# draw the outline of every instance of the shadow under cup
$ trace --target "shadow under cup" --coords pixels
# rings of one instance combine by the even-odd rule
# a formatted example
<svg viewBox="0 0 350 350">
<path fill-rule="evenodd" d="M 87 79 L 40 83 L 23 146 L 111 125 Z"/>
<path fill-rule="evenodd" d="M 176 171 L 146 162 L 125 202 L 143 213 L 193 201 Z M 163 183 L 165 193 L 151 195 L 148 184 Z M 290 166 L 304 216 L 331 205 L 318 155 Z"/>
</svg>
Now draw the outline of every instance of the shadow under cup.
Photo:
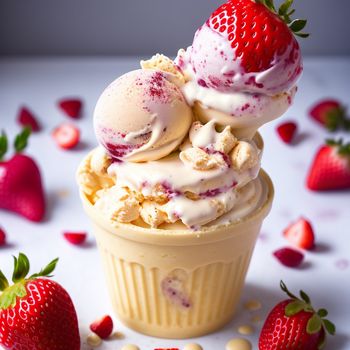
<svg viewBox="0 0 350 350">
<path fill-rule="evenodd" d="M 130 224 L 113 223 L 102 215 L 92 204 L 84 192 L 80 191 L 81 198 L 85 210 L 92 221 L 94 232 L 104 267 L 109 292 L 114 310 L 121 321 L 130 328 L 148 335 L 165 338 L 188 338 L 200 336 L 217 330 L 231 320 L 240 297 L 248 267 L 263 220 L 270 211 L 274 192 L 272 182 L 262 169 L 259 174 L 259 178 L 266 190 L 264 203 L 254 211 L 239 221 L 226 225 L 203 228 L 197 231 L 186 229 L 162 229 L 146 228 Z"/>
</svg>

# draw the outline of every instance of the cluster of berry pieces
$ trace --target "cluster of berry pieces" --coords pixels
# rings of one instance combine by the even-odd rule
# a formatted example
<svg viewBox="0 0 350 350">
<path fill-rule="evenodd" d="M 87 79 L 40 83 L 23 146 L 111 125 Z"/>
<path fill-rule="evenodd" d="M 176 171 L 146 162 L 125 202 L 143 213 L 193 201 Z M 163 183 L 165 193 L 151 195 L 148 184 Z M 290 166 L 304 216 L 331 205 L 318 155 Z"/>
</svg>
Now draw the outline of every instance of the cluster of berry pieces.
<svg viewBox="0 0 350 350">
<path fill-rule="evenodd" d="M 52 131 L 52 136 L 55 141 L 60 148 L 65 149 L 71 149 L 75 147 L 79 142 L 80 138 L 80 130 L 74 125 L 70 123 L 63 123 L 58 126 Z M 72 98 L 66 98 L 59 100 L 57 104 L 61 111 L 63 111 L 68 118 L 76 119 L 80 118 L 82 109 L 82 102 L 80 99 Z M 30 127 L 33 132 L 37 132 L 41 130 L 41 126 L 37 118 L 31 110 L 27 107 L 23 106 L 19 110 L 17 118 L 17 122 L 24 127 Z"/>
</svg>

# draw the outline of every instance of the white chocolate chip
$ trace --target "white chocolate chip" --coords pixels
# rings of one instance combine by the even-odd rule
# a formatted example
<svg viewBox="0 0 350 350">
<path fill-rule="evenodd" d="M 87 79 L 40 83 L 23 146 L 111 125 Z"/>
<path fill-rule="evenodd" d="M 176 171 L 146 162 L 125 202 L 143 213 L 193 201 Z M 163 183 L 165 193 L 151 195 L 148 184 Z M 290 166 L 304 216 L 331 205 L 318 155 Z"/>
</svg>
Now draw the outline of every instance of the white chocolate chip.
<svg viewBox="0 0 350 350">
<path fill-rule="evenodd" d="M 255 311 L 261 309 L 262 306 L 260 301 L 253 299 L 252 300 L 248 300 L 244 305 L 244 308 L 250 311 Z"/>
<path fill-rule="evenodd" d="M 184 348 L 182 349 L 185 350 L 203 350 L 202 346 L 198 345 L 200 344 L 193 343 L 189 343 L 191 344 L 186 344 Z"/>
<path fill-rule="evenodd" d="M 257 164 L 259 160 L 257 147 L 251 143 L 246 141 L 239 141 L 234 147 L 230 155 L 232 167 L 236 170 L 240 172 L 247 170 L 253 167 Z"/>
<path fill-rule="evenodd" d="M 102 340 L 97 334 L 93 333 L 92 333 L 87 336 L 87 344 L 92 347 L 97 347 L 101 345 L 102 344 Z"/>
<path fill-rule="evenodd" d="M 231 339 L 226 345 L 225 349 L 228 350 L 252 350 L 252 344 L 247 340 L 243 338 L 233 338 L 235 339 Z"/>
<path fill-rule="evenodd" d="M 123 346 L 122 346 L 121 350 L 139 350 L 141 349 L 137 346 L 133 344 L 128 344 Z"/>
<path fill-rule="evenodd" d="M 243 335 L 250 335 L 254 333 L 254 328 L 252 326 L 248 325 L 242 325 L 240 326 L 239 326 L 237 330 L 238 332 L 239 333 Z"/>
</svg>

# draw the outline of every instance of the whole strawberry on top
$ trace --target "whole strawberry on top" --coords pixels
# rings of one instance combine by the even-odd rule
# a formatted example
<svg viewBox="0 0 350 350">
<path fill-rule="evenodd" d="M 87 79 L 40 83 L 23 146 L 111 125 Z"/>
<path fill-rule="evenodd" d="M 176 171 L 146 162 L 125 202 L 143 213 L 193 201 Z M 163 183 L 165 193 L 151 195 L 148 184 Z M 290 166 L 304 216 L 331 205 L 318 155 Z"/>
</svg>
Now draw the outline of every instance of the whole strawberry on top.
<svg viewBox="0 0 350 350">
<path fill-rule="evenodd" d="M 45 213 L 45 198 L 40 171 L 35 161 L 30 157 L 21 153 L 25 149 L 30 133 L 30 128 L 24 128 L 20 134 L 15 137 L 14 147 L 16 152 L 14 156 L 8 160 L 4 161 L 3 158 L 8 149 L 8 140 L 6 135 L 3 131 L 0 136 L 0 208 L 14 212 L 23 216 L 32 221 L 40 222 L 43 218 Z"/>
<path fill-rule="evenodd" d="M 327 140 L 325 145 L 320 148 L 316 154 L 308 174 L 307 181 L 307 186 L 310 190 L 317 191 L 339 190 L 344 189 L 350 189 L 350 143 L 344 144 L 341 139 L 337 141 L 331 140 Z"/>
<path fill-rule="evenodd" d="M 303 37 L 309 36 L 301 31 L 306 26 L 306 20 L 296 19 L 292 21 L 291 16 L 295 11 L 291 8 L 293 0 L 287 0 L 276 10 L 272 0 L 229 0 L 215 11 L 202 27 L 197 31 L 189 54 L 194 73 L 200 85 L 216 89 L 225 92 L 232 92 L 236 91 L 274 95 L 291 89 L 296 83 L 302 72 L 302 60 L 299 45 L 293 34 Z"/>
<path fill-rule="evenodd" d="M 75 309 L 71 299 L 67 292 L 57 283 L 48 279 L 55 268 L 58 259 L 53 260 L 43 269 L 40 272 L 27 277 L 30 267 L 29 260 L 24 254 L 20 253 L 18 258 L 14 257 L 14 270 L 12 278 L 14 284 L 10 286 L 8 281 L 0 270 L 0 291 L 2 291 L 0 298 L 0 345 L 7 350 L 11 349 L 20 350 L 80 350 L 80 340 L 77 317 Z"/>
<path fill-rule="evenodd" d="M 329 312 L 322 308 L 317 311 L 314 309 L 308 296 L 305 292 L 300 291 L 300 298 L 292 294 L 287 288 L 285 284 L 281 280 L 280 285 L 281 288 L 290 298 L 282 301 L 275 306 L 267 317 L 260 334 L 259 341 L 259 350 L 315 350 L 322 349 L 326 341 L 326 336 L 327 332 L 333 336 L 335 333 L 335 327 L 333 323 L 325 318 Z"/>
</svg>

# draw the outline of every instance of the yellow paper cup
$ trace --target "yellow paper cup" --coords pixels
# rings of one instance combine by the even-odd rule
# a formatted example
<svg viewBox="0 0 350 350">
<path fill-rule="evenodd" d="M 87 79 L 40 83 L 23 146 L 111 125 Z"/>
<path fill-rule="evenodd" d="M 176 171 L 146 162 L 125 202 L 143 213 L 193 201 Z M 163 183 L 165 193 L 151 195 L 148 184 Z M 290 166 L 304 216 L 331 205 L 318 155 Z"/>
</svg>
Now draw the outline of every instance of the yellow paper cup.
<svg viewBox="0 0 350 350">
<path fill-rule="evenodd" d="M 259 178 L 267 193 L 266 199 L 260 207 L 249 215 L 234 223 L 223 226 L 210 227 L 195 231 L 184 229 L 169 230 L 165 229 L 144 228 L 135 225 L 112 222 L 106 218 L 94 207 L 85 193 L 80 191 L 84 208 L 91 220 L 102 260 L 110 296 L 116 314 L 124 324 L 135 330 L 148 335 L 165 338 L 187 338 L 200 336 L 215 331 L 232 319 L 238 302 L 257 237 L 263 220 L 270 211 L 274 192 L 272 182 L 266 173 L 260 170 Z"/>
</svg>

